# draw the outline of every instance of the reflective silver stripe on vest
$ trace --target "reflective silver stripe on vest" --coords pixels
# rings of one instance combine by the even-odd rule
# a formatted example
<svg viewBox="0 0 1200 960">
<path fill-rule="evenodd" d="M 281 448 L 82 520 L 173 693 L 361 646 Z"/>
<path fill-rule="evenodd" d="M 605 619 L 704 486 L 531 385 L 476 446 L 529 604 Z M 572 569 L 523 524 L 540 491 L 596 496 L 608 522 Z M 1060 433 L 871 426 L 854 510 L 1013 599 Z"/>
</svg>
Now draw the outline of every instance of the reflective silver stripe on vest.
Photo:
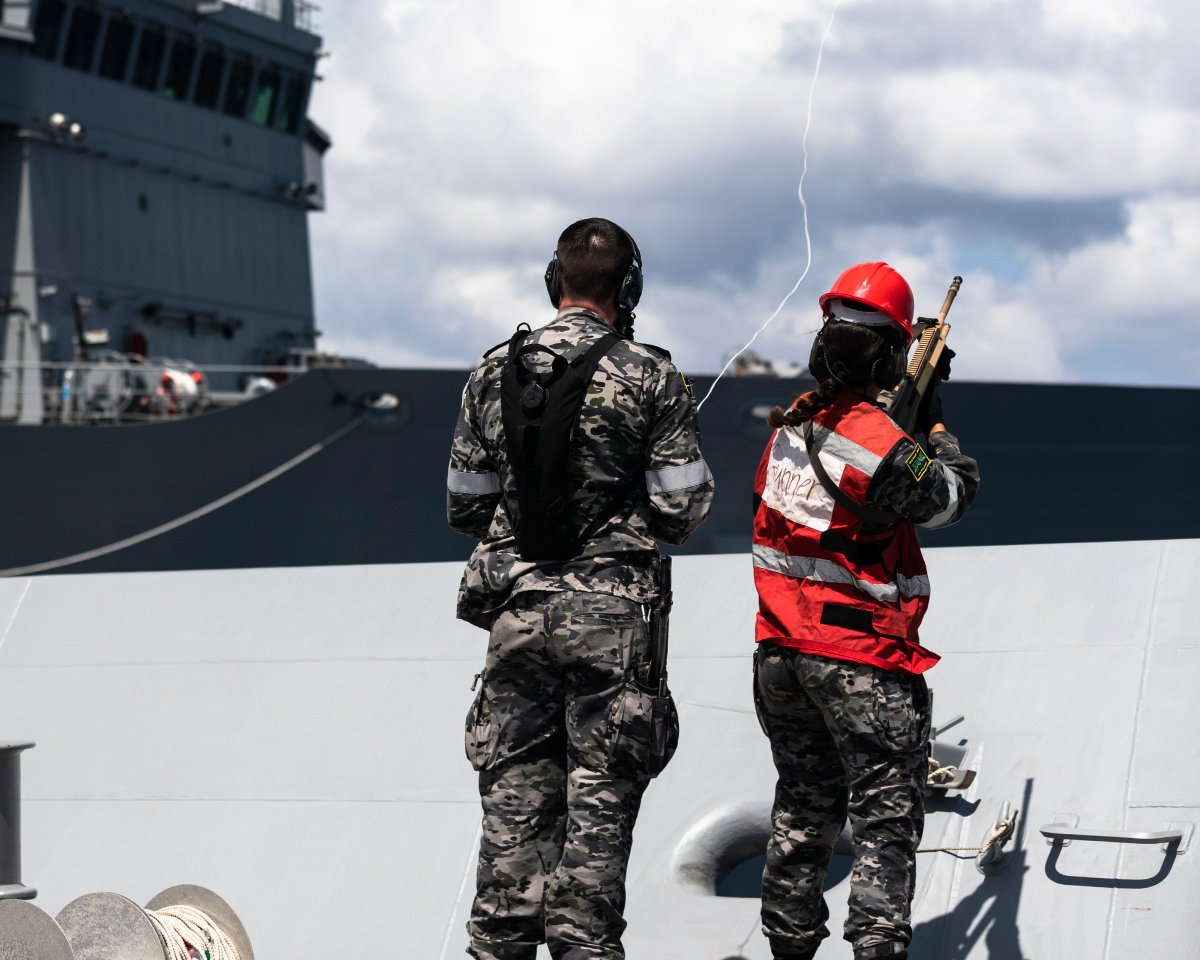
<svg viewBox="0 0 1200 960">
<path fill-rule="evenodd" d="M 659 470 L 649 470 L 645 472 L 645 481 L 648 492 L 653 495 L 691 489 L 711 480 L 712 476 L 705 461 L 702 459 L 691 463 L 667 467 Z"/>
<path fill-rule="evenodd" d="M 827 428 L 813 421 L 813 435 L 819 453 L 834 456 L 868 476 L 872 477 L 882 461 L 880 457 L 846 437 Z"/>
<path fill-rule="evenodd" d="M 476 473 L 463 472 L 449 468 L 447 479 L 447 488 L 449 492 L 454 493 L 474 495 L 486 495 L 500 492 L 500 483 L 498 475 L 494 472 Z"/>
<path fill-rule="evenodd" d="M 930 595 L 930 587 L 928 575 L 919 575 L 910 579 L 898 573 L 896 577 L 901 595 L 907 597 Z"/>
<path fill-rule="evenodd" d="M 753 561 L 755 566 L 795 578 L 826 582 L 835 582 L 848 584 L 877 600 L 895 603 L 899 597 L 928 596 L 930 592 L 928 575 L 920 575 L 910 578 L 898 574 L 896 583 L 879 584 L 858 579 L 847 569 L 831 561 L 818 558 L 788 555 L 760 544 L 754 544 L 753 549 Z"/>
</svg>

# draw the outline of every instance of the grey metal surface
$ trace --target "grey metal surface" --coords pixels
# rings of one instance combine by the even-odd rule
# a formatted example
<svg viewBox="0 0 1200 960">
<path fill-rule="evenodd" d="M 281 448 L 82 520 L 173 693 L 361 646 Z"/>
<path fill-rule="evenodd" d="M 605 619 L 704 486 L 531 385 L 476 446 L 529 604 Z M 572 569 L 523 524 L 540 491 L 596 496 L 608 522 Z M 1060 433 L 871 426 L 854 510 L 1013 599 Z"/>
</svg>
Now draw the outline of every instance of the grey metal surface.
<svg viewBox="0 0 1200 960">
<path fill-rule="evenodd" d="M 38 739 L 25 764 L 25 862 L 49 908 L 87 890 L 112 889 L 141 900 L 182 879 L 196 879 L 236 906 L 260 956 L 397 954 L 438 960 L 462 954 L 479 818 L 475 779 L 462 753 L 462 723 L 485 646 L 484 633 L 452 619 L 460 563 L 61 577 L 0 583 L 0 712 L 0 727 Z M 1049 848 L 1035 830 L 1064 809 L 1114 830 L 1140 832 L 1200 818 L 1200 747 L 1186 735 L 1200 718 L 1191 683 L 1200 665 L 1190 601 L 1200 572 L 1200 540 L 928 550 L 933 597 L 922 640 L 945 657 L 930 675 L 938 727 L 966 718 L 944 734 L 978 774 L 968 791 L 931 799 L 925 846 L 973 846 L 985 840 L 1004 802 L 1021 811 L 1018 834 L 994 873 L 979 873 L 971 852 L 920 854 L 916 911 L 916 955 L 946 960 L 1191 960 L 1200 920 L 1190 905 L 1200 882 L 1200 857 L 1166 854 L 1156 845 L 1082 843 Z M 763 837 L 774 780 L 768 750 L 753 714 L 749 685 L 755 600 L 748 556 L 677 558 L 671 670 L 683 728 L 677 757 L 647 793 L 629 874 L 629 956 L 682 960 L 766 959 L 753 896 L 715 896 L 718 879 Z M 830 960 L 850 957 L 837 929 L 845 917 L 845 879 L 830 894 L 834 937 L 823 950 Z M 698 836 L 712 852 L 702 869 L 679 870 L 695 850 Z"/>
<path fill-rule="evenodd" d="M 35 745 L 31 742 L 14 741 L 6 742 L 0 741 L 0 901 L 9 899 L 28 900 L 36 897 L 36 889 L 22 884 L 21 843 L 21 786 L 20 767 L 21 753 Z"/>
<path fill-rule="evenodd" d="M 74 960 L 74 955 L 64 933 L 55 920 L 37 906 L 20 900 L 0 901 L 0 960 Z"/>
<path fill-rule="evenodd" d="M 114 893 L 96 892 L 79 897 L 67 904 L 56 917 L 74 953 L 76 960 L 164 960 L 165 953 L 159 936 L 143 910 L 129 898 Z"/>
<path fill-rule="evenodd" d="M 85 303 L 82 327 L 95 335 L 106 330 L 111 349 L 131 351 L 135 332 L 149 343 L 138 352 L 210 363 L 260 363 L 315 342 L 306 216 L 316 204 L 305 187 L 320 188 L 319 152 L 308 147 L 305 114 L 320 38 L 296 26 L 291 0 L 279 18 L 219 4 L 212 15 L 199 15 L 196 3 L 179 0 L 127 0 L 123 4 L 85 7 L 81 23 L 95 13 L 95 26 L 79 46 L 66 43 L 80 5 L 70 4 L 56 32 L 34 14 L 29 33 L 0 35 L 0 301 L 12 301 L 46 326 L 43 360 L 74 361 L 77 297 Z M 224 58 L 211 109 L 195 101 L 203 54 L 211 49 Z M 108 25 L 133 27 L 128 57 L 104 66 Z M 141 37 L 161 37 L 162 58 L 140 77 Z M 236 63 L 249 71 L 240 110 L 229 97 Z M 178 46 L 193 50 L 178 78 L 170 65 Z M 295 119 L 285 103 L 294 80 L 299 97 Z"/>
</svg>

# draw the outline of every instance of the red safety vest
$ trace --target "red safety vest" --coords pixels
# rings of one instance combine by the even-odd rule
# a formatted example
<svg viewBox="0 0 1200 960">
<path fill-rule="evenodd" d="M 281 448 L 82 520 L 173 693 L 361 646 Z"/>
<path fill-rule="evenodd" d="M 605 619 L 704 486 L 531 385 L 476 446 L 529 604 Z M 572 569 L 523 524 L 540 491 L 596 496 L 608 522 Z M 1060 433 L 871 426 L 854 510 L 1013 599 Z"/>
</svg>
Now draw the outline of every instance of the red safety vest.
<svg viewBox="0 0 1200 960">
<path fill-rule="evenodd" d="M 860 518 L 834 501 L 821 485 L 811 465 L 800 427 L 777 429 L 766 448 L 756 476 L 755 491 L 762 499 L 755 517 L 753 551 L 755 584 L 760 598 L 755 638 L 823 656 L 918 674 L 932 667 L 940 657 L 918 644 L 918 628 L 928 604 L 929 581 L 913 522 L 903 520 L 881 533 L 862 535 Z M 883 411 L 856 395 L 844 391 L 832 406 L 813 417 L 814 446 L 829 477 L 854 501 L 863 505 L 875 471 L 905 434 Z M 917 479 L 929 463 L 920 452 L 909 466 Z"/>
</svg>

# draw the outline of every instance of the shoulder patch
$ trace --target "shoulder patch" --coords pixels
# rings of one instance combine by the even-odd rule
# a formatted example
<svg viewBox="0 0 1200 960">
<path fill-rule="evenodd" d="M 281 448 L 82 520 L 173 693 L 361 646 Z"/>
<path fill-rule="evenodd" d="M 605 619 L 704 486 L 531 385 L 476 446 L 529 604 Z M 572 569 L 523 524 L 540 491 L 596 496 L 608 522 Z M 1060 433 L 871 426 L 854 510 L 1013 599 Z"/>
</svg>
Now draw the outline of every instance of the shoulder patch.
<svg viewBox="0 0 1200 960">
<path fill-rule="evenodd" d="M 928 471 L 930 464 L 930 459 L 919 444 L 914 444 L 914 448 L 906 458 L 904 462 L 916 480 L 920 481 Z"/>
</svg>

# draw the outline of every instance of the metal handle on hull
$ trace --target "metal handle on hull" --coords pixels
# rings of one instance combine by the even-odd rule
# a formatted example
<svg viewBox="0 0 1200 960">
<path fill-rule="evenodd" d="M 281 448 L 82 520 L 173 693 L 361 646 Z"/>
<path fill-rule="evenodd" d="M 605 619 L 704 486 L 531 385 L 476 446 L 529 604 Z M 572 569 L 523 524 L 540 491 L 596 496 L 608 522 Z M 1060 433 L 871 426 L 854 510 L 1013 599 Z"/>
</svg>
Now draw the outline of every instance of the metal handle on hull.
<svg viewBox="0 0 1200 960">
<path fill-rule="evenodd" d="M 1163 844 L 1164 852 L 1170 852 L 1170 848 L 1175 845 L 1175 854 L 1185 854 L 1194 831 L 1194 825 L 1189 822 L 1172 822 L 1165 831 L 1111 831 L 1078 827 L 1078 816 L 1056 814 L 1056 822 L 1040 827 L 1039 831 L 1051 845 L 1058 843 L 1065 845 L 1075 840 L 1111 843 Z"/>
</svg>

